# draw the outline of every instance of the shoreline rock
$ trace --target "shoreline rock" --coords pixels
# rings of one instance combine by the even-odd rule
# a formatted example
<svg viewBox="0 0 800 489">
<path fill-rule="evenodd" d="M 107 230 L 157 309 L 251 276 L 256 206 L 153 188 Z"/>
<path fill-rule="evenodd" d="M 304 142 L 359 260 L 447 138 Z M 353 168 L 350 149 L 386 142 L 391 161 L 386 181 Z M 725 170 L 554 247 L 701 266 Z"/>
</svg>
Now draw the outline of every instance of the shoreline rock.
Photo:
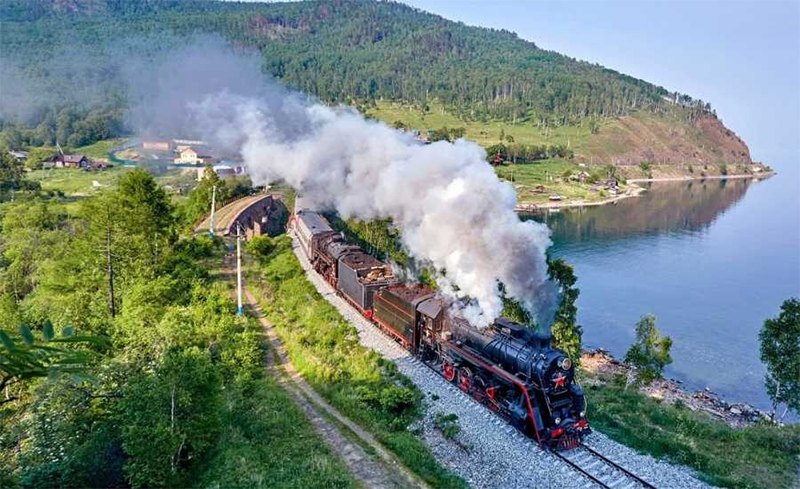
<svg viewBox="0 0 800 489">
<path fill-rule="evenodd" d="M 708 388 L 689 393 L 681 381 L 666 378 L 658 380 L 647 386 L 640 387 L 639 391 L 643 394 L 652 398 L 663 400 L 673 405 L 679 402 L 692 411 L 707 413 L 721 420 L 733 428 L 742 428 L 751 426 L 761 421 L 774 422 L 768 413 L 745 403 L 726 401 Z M 632 367 L 617 359 L 604 349 L 585 350 L 581 357 L 581 367 L 588 372 L 603 377 L 610 377 L 618 375 L 626 375 L 631 371 Z"/>
</svg>

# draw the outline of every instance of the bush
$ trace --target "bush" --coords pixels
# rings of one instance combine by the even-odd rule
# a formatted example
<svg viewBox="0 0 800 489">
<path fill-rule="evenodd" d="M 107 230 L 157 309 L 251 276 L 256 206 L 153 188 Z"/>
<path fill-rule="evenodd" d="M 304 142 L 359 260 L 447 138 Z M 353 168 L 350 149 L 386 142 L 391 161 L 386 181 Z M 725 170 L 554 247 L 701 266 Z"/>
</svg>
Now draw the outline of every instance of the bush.
<svg viewBox="0 0 800 489">
<path fill-rule="evenodd" d="M 644 172 L 649 172 L 652 167 L 652 163 L 649 161 L 641 161 L 639 165 L 640 169 Z"/>
<path fill-rule="evenodd" d="M 181 470 L 200 460 L 213 445 L 219 431 L 221 386 L 218 372 L 214 369 L 208 354 L 197 349 L 169 352 L 153 374 L 143 374 L 134 378 L 125 386 L 122 403 L 125 422 L 122 428 L 122 434 L 125 450 L 131 457 L 125 465 L 125 472 L 132 486 L 176 486 L 185 485 L 188 473 Z"/>
<path fill-rule="evenodd" d="M 458 423 L 458 416 L 453 413 L 446 415 L 442 413 L 436 413 L 434 417 L 434 426 L 441 431 L 444 437 L 449 440 L 453 439 L 460 433 L 461 429 Z"/>
<path fill-rule="evenodd" d="M 382 390 L 380 397 L 380 405 L 387 413 L 400 414 L 414 406 L 417 397 L 414 391 L 408 388 L 392 385 Z"/>
<path fill-rule="evenodd" d="M 275 244 L 270 236 L 263 235 L 255 236 L 247 243 L 247 251 L 258 258 L 266 258 L 275 248 Z"/>
</svg>

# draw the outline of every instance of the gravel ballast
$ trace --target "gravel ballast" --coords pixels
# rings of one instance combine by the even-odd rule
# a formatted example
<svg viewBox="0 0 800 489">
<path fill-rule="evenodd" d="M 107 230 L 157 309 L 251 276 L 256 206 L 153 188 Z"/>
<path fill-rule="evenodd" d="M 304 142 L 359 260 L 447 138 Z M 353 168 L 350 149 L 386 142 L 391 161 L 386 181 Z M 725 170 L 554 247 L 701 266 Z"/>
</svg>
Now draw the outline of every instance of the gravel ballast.
<svg viewBox="0 0 800 489">
<path fill-rule="evenodd" d="M 583 487 L 598 487 L 555 456 L 538 448 L 536 444 L 460 391 L 456 386 L 446 381 L 373 325 L 342 298 L 316 273 L 294 239 L 293 249 L 309 279 L 315 287 L 358 331 L 360 343 L 390 360 L 425 394 L 426 414 L 412 429 L 419 429 L 423 438 L 441 463 L 465 479 L 473 488 L 500 489 Z M 595 431 L 585 439 L 586 445 L 658 488 L 708 488 L 713 487 L 698 480 L 690 468 L 670 464 L 636 452 Z M 446 439 L 433 422 L 438 413 L 457 415 L 460 432 L 451 440 Z M 624 482 L 617 487 L 627 487 Z"/>
</svg>

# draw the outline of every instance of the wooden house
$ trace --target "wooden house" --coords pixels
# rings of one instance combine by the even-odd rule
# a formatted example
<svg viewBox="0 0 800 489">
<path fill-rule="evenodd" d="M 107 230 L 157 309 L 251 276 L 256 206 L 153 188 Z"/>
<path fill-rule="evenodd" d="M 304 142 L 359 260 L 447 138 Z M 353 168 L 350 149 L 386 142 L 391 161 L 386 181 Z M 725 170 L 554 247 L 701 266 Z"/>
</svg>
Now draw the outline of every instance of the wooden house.
<svg viewBox="0 0 800 489">
<path fill-rule="evenodd" d="M 92 163 L 92 161 L 84 155 L 64 155 L 59 153 L 46 160 L 44 163 L 48 163 L 50 164 L 45 166 L 50 166 L 58 168 L 77 168 L 84 169 L 90 167 Z"/>
</svg>

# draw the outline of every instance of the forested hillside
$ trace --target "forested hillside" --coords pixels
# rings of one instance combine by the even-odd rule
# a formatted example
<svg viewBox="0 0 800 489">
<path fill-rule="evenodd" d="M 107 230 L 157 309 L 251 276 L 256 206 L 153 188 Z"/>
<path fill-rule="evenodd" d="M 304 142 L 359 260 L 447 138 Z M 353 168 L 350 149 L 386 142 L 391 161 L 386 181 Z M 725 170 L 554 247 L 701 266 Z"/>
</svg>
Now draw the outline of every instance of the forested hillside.
<svg viewBox="0 0 800 489">
<path fill-rule="evenodd" d="M 312 94 L 329 103 L 349 103 L 367 110 L 386 100 L 404 103 L 424 113 L 434 104 L 463 122 L 524 124 L 547 135 L 561 127 L 583 127 L 594 135 L 609 121 L 622 116 L 669 113 L 684 126 L 705 118 L 721 126 L 709 104 L 615 71 L 542 49 L 508 31 L 465 26 L 399 3 L 364 1 L 319 1 L 263 4 L 253 3 L 161 0 L 126 1 L 114 0 L 6 0 L 0 6 L 2 37 L 0 56 L 5 66 L 0 81 L 13 97 L 0 112 L 6 127 L 12 119 L 37 130 L 8 136 L 13 145 L 57 142 L 76 146 L 130 131 L 123 111 L 130 100 L 120 81 L 131 76 L 128 58 L 154 56 L 195 36 L 218 35 L 240 48 L 256 48 L 262 53 L 264 70 L 290 86 Z M 750 161 L 743 143 L 732 134 L 733 151 L 720 151 L 719 158 L 729 158 L 729 153 Z M 207 67 L 213 77 L 214 66 Z"/>
</svg>

